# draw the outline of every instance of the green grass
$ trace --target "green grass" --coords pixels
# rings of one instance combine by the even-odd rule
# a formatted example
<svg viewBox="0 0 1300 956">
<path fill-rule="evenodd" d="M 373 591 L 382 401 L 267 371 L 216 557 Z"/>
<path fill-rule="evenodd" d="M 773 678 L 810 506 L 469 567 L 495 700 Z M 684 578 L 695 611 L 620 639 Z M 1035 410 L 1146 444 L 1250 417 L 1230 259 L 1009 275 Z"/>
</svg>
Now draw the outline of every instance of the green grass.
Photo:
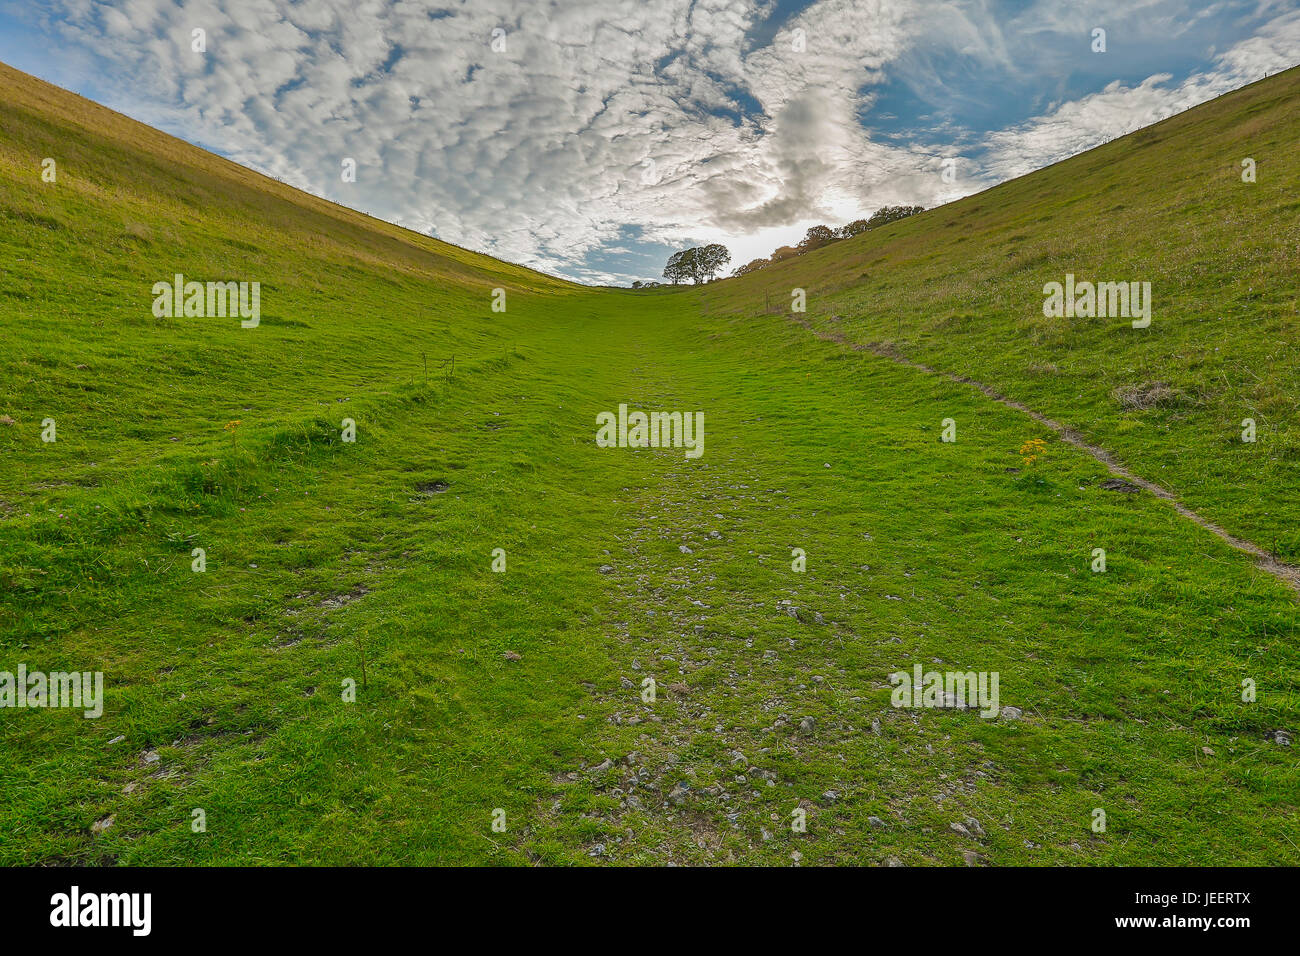
<svg viewBox="0 0 1300 956">
<path fill-rule="evenodd" d="M 1086 274 L 1090 248 L 1181 275 L 1187 257 L 1160 252 L 1160 222 L 1128 236 L 1103 216 L 1086 230 L 1070 205 L 1093 193 L 1136 207 L 1161 201 L 1143 177 L 1162 163 L 1186 175 L 1210 136 L 1245 137 L 1210 111 L 1246 115 L 1263 139 L 1294 142 L 1297 74 L 1286 74 L 1093 154 L 749 278 L 693 290 L 637 292 L 580 288 L 435 242 L 306 197 L 3 68 L 0 114 L 0 313 L 5 344 L 0 359 L 0 447 L 0 668 L 104 670 L 108 701 L 98 721 L 64 710 L 0 710 L 0 863 L 265 864 L 791 863 L 1183 864 L 1294 863 L 1300 858 L 1296 757 L 1269 737 L 1300 724 L 1297 600 L 1286 586 L 1152 496 L 1104 491 L 1105 468 L 1059 440 L 1029 469 L 1015 451 L 1044 428 L 970 388 L 813 335 L 786 315 L 756 308 L 765 291 L 807 282 L 813 324 L 982 379 L 1076 426 L 1212 518 L 1256 541 L 1295 507 L 1287 462 L 1271 458 L 1291 423 L 1264 414 L 1252 472 L 1233 446 L 1195 444 L 1236 399 L 1190 357 L 1211 326 L 1163 322 L 1160 285 L 1151 338 L 1033 319 L 1044 276 L 1003 250 L 1009 228 Z M 1022 720 L 890 707 L 890 672 L 925 668 L 999 672 L 1002 704 L 1023 708 Z M 214 319 L 154 319 L 149 287 L 175 273 L 263 282 L 261 327 Z M 624 402 L 635 408 L 705 412 L 705 453 L 597 448 L 595 416 Z M 1155 370 L 1219 402 L 1132 415 L 1106 408 L 1114 370 Z M 1284 216 L 1261 204 L 1234 246 L 1205 251 L 1216 270 L 1247 254 L 1282 269 Z M 1273 272 L 1260 312 L 1289 350 L 1294 278 Z M 1280 146 L 1262 162 L 1258 197 L 1297 167 Z M 1022 370 L 1065 353 L 1067 371 L 1045 377 Z M 1280 347 L 1231 341 L 1233 363 Z M 43 156 L 61 157 L 57 185 L 38 180 Z M 944 234 L 965 235 L 970 257 L 951 258 Z M 1236 300 L 1206 281 L 1204 310 Z M 958 442 L 939 442 L 941 419 L 957 420 Z M 1107 549 L 1107 573 L 1088 570 L 1093 548 Z M 1291 368 L 1270 379 L 1293 402 Z M 343 417 L 357 421 L 356 444 L 339 440 Z M 507 312 L 490 312 L 495 287 L 507 288 Z M 39 440 L 44 418 L 57 420 L 58 442 Z M 655 704 L 640 699 L 645 676 L 659 682 Z M 207 550 L 206 572 L 191 571 L 191 548 Z M 794 808 L 806 809 L 807 833 L 791 832 Z M 1241 702 L 1244 678 L 1258 682 L 1258 701 Z M 207 833 L 191 832 L 193 809 L 206 811 Z M 806 573 L 791 570 L 794 548 L 807 551 Z"/>
<path fill-rule="evenodd" d="M 1296 336 L 1300 262 L 1300 165 L 1294 153 L 1300 134 L 1300 69 L 1292 69 L 1056 165 L 962 200 L 708 289 L 704 298 L 713 311 L 741 316 L 766 307 L 788 311 L 793 287 L 807 290 L 809 320 L 820 330 L 893 351 L 928 366 L 972 377 L 1082 432 L 1147 478 L 1171 490 L 1197 512 L 1294 564 L 1300 559 L 1300 422 L 1300 345 Z M 1045 319 L 1043 286 L 1068 274 L 1090 281 L 1148 281 L 1152 285 L 1153 311 L 1150 328 L 1134 330 L 1127 319 Z M 1241 160 L 1256 160 L 1256 183 L 1243 183 Z M 1161 400 L 1144 409 L 1123 401 L 1125 393 Z M 1245 418 L 1256 420 L 1257 442 L 1241 441 Z"/>
</svg>

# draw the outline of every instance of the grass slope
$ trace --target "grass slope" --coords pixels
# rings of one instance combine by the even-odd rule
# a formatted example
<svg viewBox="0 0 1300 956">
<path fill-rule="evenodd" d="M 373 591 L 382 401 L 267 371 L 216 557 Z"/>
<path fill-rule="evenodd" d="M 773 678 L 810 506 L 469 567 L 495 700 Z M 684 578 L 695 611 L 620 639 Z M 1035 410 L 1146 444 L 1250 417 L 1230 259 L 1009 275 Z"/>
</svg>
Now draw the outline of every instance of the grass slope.
<svg viewBox="0 0 1300 956">
<path fill-rule="evenodd" d="M 1045 169 L 963 200 L 708 289 L 710 307 L 730 314 L 788 310 L 793 287 L 807 289 L 809 318 L 817 329 L 975 379 L 1077 430 L 1214 522 L 1300 565 L 1300 345 L 1296 337 L 1300 259 L 1300 167 L 1294 148 L 1300 133 L 1300 74 L 1298 67 Z M 1154 306 L 1150 328 L 1134 329 L 1125 318 L 1045 318 L 1043 286 L 1070 273 L 1080 281 L 1148 281 Z M 1245 418 L 1256 421 L 1257 442 L 1241 441 Z M 1256 162 L 1256 182 L 1242 182 L 1242 160 Z"/>
<path fill-rule="evenodd" d="M 968 388 L 814 336 L 785 316 L 753 308 L 769 275 L 699 290 L 638 293 L 579 288 L 412 235 L 293 192 L 8 70 L 0 149 L 0 318 L 6 343 L 0 365 L 0 483 L 0 669 L 103 669 L 109 690 L 102 719 L 61 710 L 0 710 L 0 863 L 22 863 L 934 863 L 1294 863 L 1300 854 L 1295 753 L 1270 741 L 1272 730 L 1297 727 L 1297 603 L 1284 585 L 1150 495 L 1120 496 L 1099 487 L 1107 472 L 1082 452 L 1055 442 L 1031 470 L 1014 452 L 1042 427 Z M 1022 720 L 983 720 L 972 712 L 891 708 L 889 673 L 924 667 L 1000 672 L 1002 703 L 1024 709 Z M 263 281 L 263 323 L 152 317 L 148 287 L 172 274 Z M 595 416 L 619 405 L 705 412 L 705 455 L 595 447 Z M 905 230 L 947 228 L 938 211 L 789 268 L 825 268 L 920 248 Z M 1092 187 L 1076 172 L 1067 191 L 1021 196 L 1018 215 Z M 62 157 L 57 185 L 38 179 L 43 156 Z M 1242 94 L 1268 104 L 1291 76 Z M 1008 263 L 976 260 L 991 281 L 1005 281 Z M 941 418 L 959 421 L 959 441 L 938 442 Z M 1107 548 L 1108 572 L 1089 572 L 1092 548 Z M 339 441 L 343 417 L 357 421 L 356 444 Z M 494 287 L 507 288 L 507 312 L 489 310 Z M 43 418 L 57 420 L 58 441 L 40 442 Z M 191 548 L 206 548 L 207 571 L 191 571 Z M 423 373 L 454 353 L 457 374 Z M 1244 678 L 1259 683 L 1258 701 L 1241 702 Z M 659 682 L 655 704 L 640 698 L 647 675 Z M 807 551 L 807 572 L 792 571 L 794 548 Z"/>
</svg>

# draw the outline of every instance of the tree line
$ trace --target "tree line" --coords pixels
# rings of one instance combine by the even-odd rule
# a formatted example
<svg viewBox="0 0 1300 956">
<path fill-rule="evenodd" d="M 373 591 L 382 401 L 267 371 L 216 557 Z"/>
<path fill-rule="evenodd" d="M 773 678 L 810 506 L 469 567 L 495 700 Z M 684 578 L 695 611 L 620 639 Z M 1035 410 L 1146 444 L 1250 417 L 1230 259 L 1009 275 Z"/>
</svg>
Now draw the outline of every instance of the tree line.
<svg viewBox="0 0 1300 956">
<path fill-rule="evenodd" d="M 736 268 L 731 275 L 739 276 L 751 273 L 777 262 L 806 253 L 837 241 L 850 238 L 865 232 L 911 216 L 924 211 L 924 207 L 918 205 L 883 206 L 867 219 L 859 219 L 838 228 L 821 225 L 814 226 L 808 229 L 803 240 L 795 246 L 783 246 L 774 251 L 769 258 L 759 258 Z"/>
<path fill-rule="evenodd" d="M 918 205 L 882 206 L 870 218 L 856 220 L 838 228 L 820 225 L 809 228 L 803 240 L 795 246 L 783 246 L 774 251 L 769 258 L 756 259 L 733 270 L 733 277 L 749 274 L 774 263 L 805 253 L 840 240 L 849 238 L 924 211 L 924 207 Z M 687 280 L 696 283 L 711 281 L 730 261 L 730 252 L 719 243 L 677 251 L 669 259 L 662 275 L 674 285 Z M 652 288 L 661 284 L 653 280 L 632 282 L 632 288 Z"/>
</svg>

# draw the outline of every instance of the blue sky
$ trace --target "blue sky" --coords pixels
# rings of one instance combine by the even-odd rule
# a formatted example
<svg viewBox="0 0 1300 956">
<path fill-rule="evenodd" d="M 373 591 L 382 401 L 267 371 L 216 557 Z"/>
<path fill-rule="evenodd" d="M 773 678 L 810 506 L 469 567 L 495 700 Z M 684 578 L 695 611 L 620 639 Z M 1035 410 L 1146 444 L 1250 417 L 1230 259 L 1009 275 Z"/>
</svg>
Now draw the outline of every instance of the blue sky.
<svg viewBox="0 0 1300 956">
<path fill-rule="evenodd" d="M 1122 0 L 603 0 L 599 2 L 352 0 L 48 0 L 38 5 L 0 0 L 0 60 L 301 188 L 455 243 L 582 281 L 619 283 L 657 277 L 669 252 L 689 244 L 724 242 L 737 265 L 798 240 L 813 223 L 838 225 L 892 203 L 937 205 L 1058 160 L 1300 61 L 1300 11 L 1292 0 Z M 341 165 L 356 160 L 356 182 L 343 181 Z M 204 30 L 204 50 L 192 49 L 195 29 Z M 1096 29 L 1105 30 L 1105 51 L 1094 50 Z"/>
</svg>

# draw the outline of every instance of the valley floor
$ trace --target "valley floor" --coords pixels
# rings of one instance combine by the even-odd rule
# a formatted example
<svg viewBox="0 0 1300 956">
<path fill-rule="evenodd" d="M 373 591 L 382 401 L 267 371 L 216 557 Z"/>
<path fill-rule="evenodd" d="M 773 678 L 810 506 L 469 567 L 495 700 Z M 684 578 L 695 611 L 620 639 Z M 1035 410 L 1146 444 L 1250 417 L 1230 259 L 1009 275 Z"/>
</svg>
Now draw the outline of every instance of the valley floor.
<svg viewBox="0 0 1300 956">
<path fill-rule="evenodd" d="M 66 559 L 79 599 L 43 604 L 28 592 L 17 615 L 29 637 L 0 651 L 0 669 L 103 661 L 110 689 L 103 718 L 27 710 L 1 722 L 0 862 L 428 864 L 1293 864 L 1300 861 L 1297 763 L 1274 734 L 1297 726 L 1298 604 L 1286 585 L 1152 495 L 1105 490 L 1106 468 L 1024 415 L 967 386 L 815 338 L 787 317 L 710 318 L 689 294 L 586 292 L 556 303 L 522 297 L 508 335 L 460 361 L 450 383 L 360 382 L 299 439 L 258 440 L 255 422 L 276 408 L 253 390 L 216 482 L 180 481 L 148 507 L 114 498 L 112 477 L 58 501 L 59 517 L 24 532 L 51 549 L 112 546 L 111 573 L 79 558 L 29 555 L 28 564 Z M 634 409 L 704 413 L 704 450 L 597 448 L 596 416 L 623 403 Z M 891 706 L 891 673 L 924 670 L 998 674 L 1000 712 Z M 31 484 L 8 502 L 9 513 L 39 512 L 51 490 Z M 357 443 L 341 444 L 331 430 L 344 413 L 357 419 Z M 1030 465 L 1017 450 L 1036 437 L 1047 444 Z M 191 547 L 206 547 L 207 570 L 191 571 Z M 954 421 L 957 441 L 940 441 L 945 418 Z"/>
</svg>

